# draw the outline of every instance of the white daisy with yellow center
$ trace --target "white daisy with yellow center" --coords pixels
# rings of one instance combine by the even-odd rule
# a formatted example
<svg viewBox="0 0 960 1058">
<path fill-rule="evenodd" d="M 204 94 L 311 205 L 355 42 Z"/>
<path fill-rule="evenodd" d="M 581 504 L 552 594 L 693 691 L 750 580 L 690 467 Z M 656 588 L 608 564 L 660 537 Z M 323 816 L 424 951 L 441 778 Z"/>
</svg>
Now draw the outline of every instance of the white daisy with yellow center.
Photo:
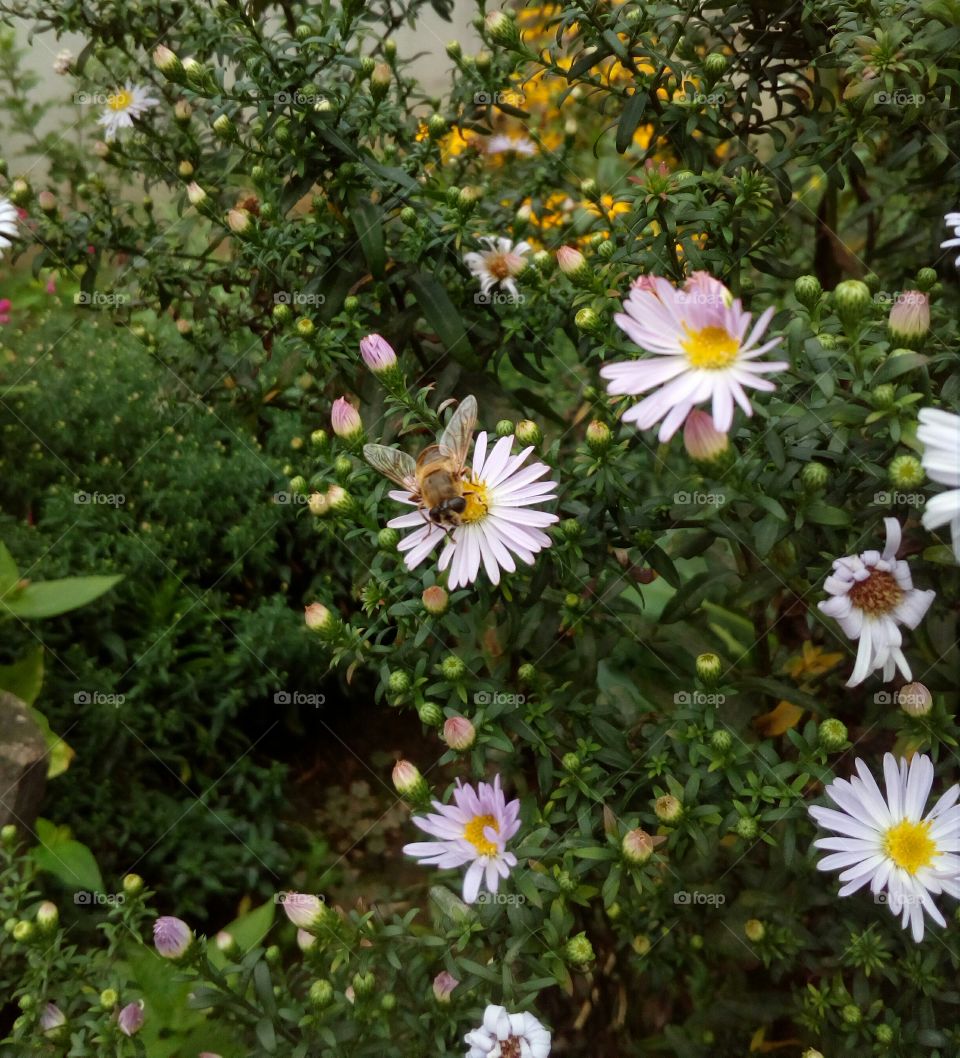
<svg viewBox="0 0 960 1058">
<path fill-rule="evenodd" d="M 151 95 L 149 89 L 128 82 L 124 87 L 118 87 L 106 97 L 106 106 L 97 123 L 105 128 L 104 139 L 109 142 L 114 139 L 121 129 L 132 127 L 134 120 L 140 117 L 152 107 L 158 104 L 159 100 Z"/>
<path fill-rule="evenodd" d="M 527 266 L 526 256 L 532 248 L 525 240 L 515 244 L 508 238 L 485 236 L 478 239 L 487 249 L 464 254 L 464 262 L 472 274 L 480 280 L 481 293 L 486 296 L 497 286 L 514 298 L 518 298 L 518 290 L 515 279 Z"/>
<path fill-rule="evenodd" d="M 820 827 L 840 835 L 817 839 L 813 846 L 831 853 L 817 863 L 819 871 L 841 870 L 839 896 L 848 896 L 868 883 L 876 901 L 885 902 L 905 930 L 909 924 L 914 941 L 920 942 L 924 934 L 924 912 L 942 927 L 947 923 L 932 898 L 944 893 L 960 900 L 960 823 L 960 786 L 952 785 L 924 816 L 934 777 L 934 768 L 930 757 L 917 753 L 909 764 L 888 753 L 884 756 L 885 798 L 863 760 L 854 762 L 858 775 L 848 780 L 838 779 L 826 787 L 826 794 L 840 810 L 813 805 L 808 811 Z"/>
<path fill-rule="evenodd" d="M 761 376 L 788 369 L 787 362 L 764 362 L 757 359 L 780 343 L 780 338 L 760 342 L 775 311 L 769 307 L 751 328 L 751 317 L 723 283 L 704 272 L 694 272 L 681 289 L 663 277 L 645 276 L 642 283 L 633 286 L 614 322 L 639 346 L 654 355 L 649 358 L 605 365 L 600 372 L 611 395 L 651 393 L 625 413 L 622 419 L 644 430 L 660 423 L 658 438 L 664 443 L 679 429 L 694 406 L 709 402 L 715 429 L 723 434 L 731 430 L 735 401 L 749 417 L 753 410 L 745 390 L 774 391 L 774 384 Z"/>
<path fill-rule="evenodd" d="M 453 795 L 454 803 L 448 806 L 434 800 L 435 813 L 413 817 L 414 825 L 439 840 L 413 843 L 404 846 L 403 853 L 416 857 L 421 864 L 447 868 L 457 868 L 469 865 L 464 877 L 463 898 L 468 904 L 475 901 L 484 882 L 489 893 L 497 893 L 500 879 L 508 876 L 510 869 L 517 864 L 516 855 L 506 850 L 506 844 L 519 830 L 519 800 L 506 801 L 500 785 L 500 777 L 496 776 L 492 785 L 481 781 L 475 788 L 458 780 Z"/>
<path fill-rule="evenodd" d="M 911 670 L 902 650 L 901 624 L 913 630 L 924 617 L 935 596 L 935 591 L 914 589 L 908 563 L 895 557 L 901 542 L 901 526 L 895 518 L 885 518 L 886 541 L 883 553 L 873 550 L 835 560 L 832 574 L 825 579 L 824 588 L 832 597 L 817 604 L 822 613 L 837 620 L 848 639 L 859 641 L 856 661 L 847 686 L 855 686 L 880 669 L 884 683 L 892 680 L 898 668 L 907 682 L 912 679 Z"/>
</svg>

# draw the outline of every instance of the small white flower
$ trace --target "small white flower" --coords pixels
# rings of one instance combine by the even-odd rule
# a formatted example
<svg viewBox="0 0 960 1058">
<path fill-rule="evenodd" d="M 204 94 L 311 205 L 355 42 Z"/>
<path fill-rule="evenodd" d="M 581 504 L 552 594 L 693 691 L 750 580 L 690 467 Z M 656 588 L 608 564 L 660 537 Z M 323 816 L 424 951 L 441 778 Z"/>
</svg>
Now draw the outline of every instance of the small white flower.
<svg viewBox="0 0 960 1058">
<path fill-rule="evenodd" d="M 531 139 L 523 135 L 496 134 L 489 137 L 485 144 L 485 153 L 492 155 L 510 153 L 526 156 L 534 156 L 537 152 L 536 143 Z"/>
<path fill-rule="evenodd" d="M 18 235 L 19 221 L 19 213 L 17 207 L 5 197 L 0 196 L 0 259 L 5 250 L 11 246 L 13 239 Z"/>
<path fill-rule="evenodd" d="M 72 66 L 75 58 L 72 52 L 68 49 L 61 49 L 56 56 L 53 65 L 53 71 L 58 75 L 63 76 L 70 72 Z"/>
<path fill-rule="evenodd" d="M 551 1035 L 534 1016 L 526 1012 L 509 1014 L 503 1006 L 489 1005 L 485 1011 L 481 1027 L 468 1033 L 463 1040 L 469 1047 L 465 1058 L 549 1058 L 551 1043 Z"/>
<path fill-rule="evenodd" d="M 132 127 L 134 119 L 141 117 L 149 109 L 158 104 L 159 100 L 149 94 L 149 89 L 127 82 L 125 87 L 115 89 L 107 98 L 107 106 L 97 123 L 105 128 L 105 138 L 108 142 L 114 139 L 121 129 Z"/>
<path fill-rule="evenodd" d="M 901 649 L 902 639 L 899 624 L 914 630 L 924 617 L 936 594 L 933 590 L 914 589 L 908 563 L 895 557 L 901 541 L 901 527 L 895 518 L 885 518 L 886 541 L 883 553 L 873 550 L 835 560 L 832 574 L 825 579 L 824 588 L 834 598 L 818 603 L 819 608 L 824 614 L 837 620 L 850 640 L 859 640 L 856 662 L 847 686 L 856 686 L 875 670 L 882 670 L 882 681 L 890 682 L 897 667 L 908 682 L 912 679 L 911 670 Z"/>
<path fill-rule="evenodd" d="M 931 896 L 946 893 L 960 900 L 960 808 L 956 803 L 960 794 L 960 786 L 954 785 L 942 795 L 927 815 L 923 815 L 934 777 L 934 767 L 928 755 L 916 754 L 909 765 L 887 753 L 884 758 L 886 799 L 862 759 L 854 762 L 859 777 L 834 780 L 825 791 L 840 810 L 813 805 L 808 811 L 820 827 L 840 835 L 815 840 L 814 846 L 831 852 L 816 865 L 820 871 L 842 870 L 840 896 L 848 896 L 869 882 L 875 901 L 882 892 L 892 914 L 901 916 L 901 927 L 910 926 L 913 939 L 920 943 L 924 934 L 924 911 L 941 926 L 947 925 Z"/>
<path fill-rule="evenodd" d="M 464 254 L 464 262 L 472 274 L 480 280 L 482 294 L 489 294 L 493 287 L 498 284 L 515 298 L 519 294 L 514 277 L 523 271 L 527 263 L 524 255 L 530 252 L 531 246 L 525 241 L 514 244 L 508 239 L 485 236 L 480 238 L 480 242 L 486 246 L 486 250 Z"/>
<path fill-rule="evenodd" d="M 924 447 L 922 464 L 931 480 L 951 487 L 927 501 L 922 519 L 925 528 L 932 531 L 946 524 L 950 526 L 955 557 L 960 563 L 960 416 L 942 410 L 926 408 L 919 411 L 917 437 Z"/>
<path fill-rule="evenodd" d="M 944 241 L 940 244 L 943 249 L 960 247 L 960 212 L 950 212 L 945 215 L 945 223 L 948 228 L 953 228 L 953 237 Z M 960 267 L 960 256 L 955 259 L 955 266 Z"/>
</svg>

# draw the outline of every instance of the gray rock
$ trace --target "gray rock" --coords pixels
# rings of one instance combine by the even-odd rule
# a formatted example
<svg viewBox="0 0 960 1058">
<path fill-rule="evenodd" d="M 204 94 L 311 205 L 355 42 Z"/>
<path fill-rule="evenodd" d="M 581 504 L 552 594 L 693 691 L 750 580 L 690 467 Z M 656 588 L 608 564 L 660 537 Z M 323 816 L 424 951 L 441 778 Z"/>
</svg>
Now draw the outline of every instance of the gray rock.
<svg viewBox="0 0 960 1058">
<path fill-rule="evenodd" d="M 0 826 L 13 822 L 22 829 L 31 829 L 39 813 L 45 787 L 47 751 L 43 734 L 31 716 L 26 704 L 8 692 L 0 691 Z"/>
</svg>

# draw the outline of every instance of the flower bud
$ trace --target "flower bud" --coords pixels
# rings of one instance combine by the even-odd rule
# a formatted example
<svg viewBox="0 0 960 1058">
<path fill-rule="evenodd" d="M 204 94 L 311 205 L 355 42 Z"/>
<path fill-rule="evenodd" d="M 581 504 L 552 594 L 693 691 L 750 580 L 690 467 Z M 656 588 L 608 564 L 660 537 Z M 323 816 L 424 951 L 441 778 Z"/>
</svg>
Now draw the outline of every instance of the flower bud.
<svg viewBox="0 0 960 1058">
<path fill-rule="evenodd" d="M 574 775 L 581 770 L 582 762 L 578 754 L 573 752 L 569 752 L 563 755 L 561 762 L 563 769 Z"/>
<path fill-rule="evenodd" d="M 153 61 L 158 70 L 168 78 L 172 80 L 179 80 L 183 75 L 183 66 L 177 55 L 171 49 L 160 43 L 153 52 Z"/>
<path fill-rule="evenodd" d="M 289 489 L 291 493 L 300 496 L 305 495 L 307 491 L 307 480 L 301 475 L 297 475 L 289 480 Z"/>
<path fill-rule="evenodd" d="M 833 752 L 843 748 L 847 743 L 847 728 L 841 721 L 835 718 L 829 718 L 821 722 L 818 731 L 818 738 L 820 746 L 828 751 Z"/>
<path fill-rule="evenodd" d="M 556 258 L 559 269 L 565 275 L 576 285 L 581 285 L 589 281 L 592 273 L 582 253 L 574 247 L 566 245 L 557 250 Z"/>
<path fill-rule="evenodd" d="M 412 207 L 408 206 L 401 209 L 399 216 L 402 223 L 406 226 L 411 228 L 416 227 L 418 220 L 417 211 Z"/>
<path fill-rule="evenodd" d="M 229 956 L 235 953 L 239 950 L 239 946 L 235 937 L 229 932 L 225 930 L 220 930 L 215 937 L 215 943 L 217 950 L 225 955 Z"/>
<path fill-rule="evenodd" d="M 568 963 L 575 967 L 582 968 L 590 965 L 595 959 L 595 954 L 592 945 L 585 932 L 581 932 L 568 940 L 565 949 L 565 956 Z"/>
<path fill-rule="evenodd" d="M 520 45 L 520 33 L 519 28 L 514 17 L 506 12 L 497 10 L 487 14 L 484 25 L 487 35 L 491 41 L 505 48 L 514 49 Z"/>
<path fill-rule="evenodd" d="M 185 955 L 193 943 L 193 935 L 189 926 L 181 919 L 171 916 L 161 916 L 154 922 L 153 929 L 154 944 L 157 951 L 163 958 L 178 959 Z"/>
<path fill-rule="evenodd" d="M 304 616 L 306 627 L 311 631 L 321 634 L 330 634 L 336 627 L 336 619 L 330 611 L 320 603 L 313 603 L 305 607 Z"/>
<path fill-rule="evenodd" d="M 185 125 L 191 120 L 193 109 L 190 103 L 184 99 L 180 99 L 174 106 L 174 118 L 180 124 Z"/>
<path fill-rule="evenodd" d="M 124 894 L 131 897 L 139 895 L 142 891 L 144 887 L 144 881 L 140 875 L 133 873 L 129 873 L 124 875 L 121 883 Z"/>
<path fill-rule="evenodd" d="M 319 927 L 327 916 L 328 912 L 325 902 L 315 895 L 295 892 L 284 892 L 279 894 L 278 898 L 289 921 L 298 928 L 308 931 Z"/>
<path fill-rule="evenodd" d="M 824 1055 L 819 1051 L 814 1048 L 807 1048 L 800 1057 L 803 1058 L 824 1058 Z"/>
<path fill-rule="evenodd" d="M 608 450 L 612 442 L 612 432 L 607 424 L 598 420 L 592 420 L 588 426 L 585 435 L 587 446 L 594 455 L 600 455 Z"/>
<path fill-rule="evenodd" d="M 726 56 L 719 52 L 712 52 L 705 57 L 704 64 L 704 69 L 707 75 L 712 79 L 716 79 L 722 76 L 726 70 L 728 65 Z"/>
<path fill-rule="evenodd" d="M 32 939 L 36 932 L 33 923 L 25 920 L 16 922 L 12 932 L 13 939 L 20 942 L 26 942 Z"/>
<path fill-rule="evenodd" d="M 709 687 L 716 686 L 723 674 L 723 666 L 720 657 L 713 653 L 699 654 L 696 660 L 696 674 L 703 684 Z"/>
<path fill-rule="evenodd" d="M 843 1006 L 840 1013 L 842 1021 L 846 1024 L 852 1026 L 858 1025 L 862 1020 L 862 1011 L 854 1004 L 848 1004 Z"/>
<path fill-rule="evenodd" d="M 376 375 L 391 371 L 396 368 L 397 362 L 396 353 L 387 341 L 378 334 L 370 334 L 360 340 L 360 352 L 365 365 Z"/>
<path fill-rule="evenodd" d="M 312 320 L 307 317 L 299 317 L 295 325 L 298 334 L 304 338 L 308 338 L 314 333 L 315 327 Z"/>
<path fill-rule="evenodd" d="M 434 585 L 425 589 L 422 594 L 422 602 L 425 610 L 430 614 L 436 616 L 445 613 L 448 607 L 449 599 L 448 593 L 444 589 L 438 585 Z"/>
<path fill-rule="evenodd" d="M 359 413 L 345 398 L 341 397 L 334 402 L 331 414 L 331 422 L 333 431 L 338 437 L 352 441 L 359 439 L 363 433 L 363 426 Z"/>
<path fill-rule="evenodd" d="M 712 417 L 707 413 L 698 409 L 693 409 L 688 414 L 684 425 L 683 438 L 685 448 L 689 456 L 695 461 L 709 464 L 719 459 L 727 453 L 729 446 L 728 435 L 716 429 Z"/>
<path fill-rule="evenodd" d="M 524 663 L 519 668 L 517 672 L 518 678 L 522 683 L 529 685 L 536 679 L 537 673 L 536 667 L 532 664 L 528 663 Z"/>
<path fill-rule="evenodd" d="M 498 438 L 508 437 L 514 435 L 515 429 L 514 423 L 510 420 L 504 419 L 498 421 L 495 427 L 495 432 Z"/>
<path fill-rule="evenodd" d="M 750 840 L 755 838 L 760 830 L 757 821 L 754 817 L 746 816 L 742 816 L 737 822 L 734 828 L 735 833 L 740 837 L 746 840 Z"/>
<path fill-rule="evenodd" d="M 377 540 L 378 546 L 381 550 L 392 551 L 396 549 L 400 539 L 400 534 L 398 530 L 390 528 L 383 528 L 378 533 Z"/>
<path fill-rule="evenodd" d="M 930 304 L 928 294 L 917 290 L 908 290 L 897 295 L 889 315 L 888 329 L 892 343 L 908 348 L 919 347 L 930 328 Z"/>
<path fill-rule="evenodd" d="M 328 488 L 325 497 L 329 511 L 344 513 L 350 512 L 354 506 L 353 498 L 345 489 L 338 485 L 333 485 Z"/>
<path fill-rule="evenodd" d="M 298 949 L 304 952 L 308 951 L 315 946 L 316 942 L 315 935 L 306 930 L 297 928 L 296 941 Z"/>
<path fill-rule="evenodd" d="M 441 114 L 433 113 L 428 120 L 427 126 L 429 137 L 434 140 L 438 139 L 444 135 L 448 129 L 448 122 Z"/>
<path fill-rule="evenodd" d="M 863 281 L 851 279 L 843 281 L 837 285 L 834 291 L 834 302 L 838 316 L 846 329 L 850 330 L 858 324 L 869 308 L 872 302 L 870 291 L 867 285 Z"/>
<path fill-rule="evenodd" d="M 445 970 L 437 974 L 433 981 L 432 988 L 433 994 L 437 1003 L 442 1004 L 449 1004 L 451 1000 L 451 995 L 461 982 Z"/>
<path fill-rule="evenodd" d="M 391 85 L 393 78 L 393 73 L 389 65 L 381 62 L 376 64 L 370 76 L 371 93 L 375 100 L 382 100 L 386 95 Z"/>
<path fill-rule="evenodd" d="M 409 675 L 405 672 L 401 670 L 397 670 L 390 673 L 387 683 L 388 690 L 391 694 L 398 695 L 403 694 L 409 691 L 411 687 L 411 681 Z"/>
<path fill-rule="evenodd" d="M 574 319 L 575 325 L 581 332 L 598 336 L 604 333 L 606 326 L 603 320 L 594 309 L 588 306 L 580 309 L 576 314 Z"/>
<path fill-rule="evenodd" d="M 925 476 L 922 464 L 915 456 L 904 454 L 894 458 L 888 469 L 889 477 L 892 484 L 898 488 L 913 488 L 922 484 Z"/>
<path fill-rule="evenodd" d="M 674 796 L 669 794 L 657 798 L 654 804 L 654 811 L 657 817 L 662 823 L 669 824 L 675 824 L 681 819 L 683 812 L 683 807 L 680 801 Z"/>
<path fill-rule="evenodd" d="M 432 727 L 439 727 L 443 722 L 443 714 L 439 706 L 432 702 L 424 702 L 418 708 L 418 717 L 425 726 Z"/>
<path fill-rule="evenodd" d="M 282 324 L 289 322 L 292 317 L 292 311 L 287 303 L 281 302 L 277 302 L 273 307 L 272 312 L 272 316 L 275 321 Z"/>
<path fill-rule="evenodd" d="M 919 682 L 913 682 L 901 688 L 897 695 L 897 701 L 901 709 L 909 715 L 915 717 L 925 716 L 930 713 L 933 705 L 932 694 L 926 686 Z"/>
<path fill-rule="evenodd" d="M 445 51 L 450 58 L 456 60 L 462 55 L 462 47 L 460 42 L 454 39 L 448 42 L 445 46 Z"/>
<path fill-rule="evenodd" d="M 6 848 L 11 848 L 15 843 L 17 835 L 17 830 L 15 824 L 5 824 L 0 831 L 0 845 Z"/>
<path fill-rule="evenodd" d="M 536 423 L 529 419 L 525 419 L 517 423 L 515 430 L 515 435 L 519 444 L 526 446 L 537 446 L 543 441 L 543 435 L 541 429 Z"/>
<path fill-rule="evenodd" d="M 936 284 L 938 280 L 938 276 L 935 269 L 929 267 L 925 267 L 920 269 L 917 273 L 915 282 L 918 289 L 923 292 L 929 292 Z"/>
<path fill-rule="evenodd" d="M 374 993 L 376 986 L 376 979 L 372 972 L 362 973 L 357 972 L 353 977 L 352 982 L 355 998 L 360 999 L 368 997 Z"/>
<path fill-rule="evenodd" d="M 451 654 L 444 658 L 440 665 L 440 671 L 443 677 L 449 681 L 457 681 L 463 678 L 466 672 L 466 667 L 462 659 L 455 655 Z"/>
<path fill-rule="evenodd" d="M 744 932 L 746 936 L 751 942 L 756 943 L 760 942 L 765 937 L 765 927 L 762 921 L 755 919 L 749 919 L 744 925 Z"/>
<path fill-rule="evenodd" d="M 317 517 L 323 517 L 329 513 L 329 506 L 326 494 L 318 491 L 311 493 L 308 499 L 308 509 L 311 514 Z"/>
<path fill-rule="evenodd" d="M 540 273 L 545 276 L 551 273 L 556 262 L 554 256 L 546 250 L 538 250 L 533 256 L 533 263 Z"/>
<path fill-rule="evenodd" d="M 195 85 L 202 86 L 207 76 L 206 68 L 198 61 L 192 57 L 188 57 L 182 64 L 185 73 L 189 81 Z"/>
<path fill-rule="evenodd" d="M 392 782 L 398 794 L 406 799 L 416 801 L 425 800 L 430 792 L 422 775 L 415 765 L 408 761 L 401 759 L 396 762 L 392 772 Z"/>
<path fill-rule="evenodd" d="M 59 1030 L 67 1024 L 67 1019 L 61 1010 L 53 1002 L 48 1002 L 45 1006 L 39 1018 L 39 1024 L 42 1032 L 49 1036 L 54 1036 L 59 1035 Z"/>
<path fill-rule="evenodd" d="M 131 1037 L 141 1030 L 144 1023 L 144 1003 L 142 999 L 131 1003 L 122 1008 L 118 1016 L 118 1027 L 124 1035 Z"/>
<path fill-rule="evenodd" d="M 332 985 L 327 979 L 318 979 L 311 984 L 308 994 L 310 1002 L 316 1007 L 322 1009 L 330 1005 L 334 998 L 334 990 Z"/>
<path fill-rule="evenodd" d="M 632 865 L 639 866 L 646 862 L 652 854 L 655 846 L 652 836 L 640 828 L 633 828 L 624 835 L 621 844 L 621 850 L 625 860 Z"/>
<path fill-rule="evenodd" d="M 447 718 L 443 727 L 443 741 L 452 749 L 458 752 L 464 752 L 468 750 L 474 745 L 476 738 L 476 731 L 471 721 L 465 717 L 459 716 Z"/>
<path fill-rule="evenodd" d="M 52 213 L 56 211 L 57 207 L 57 200 L 55 195 L 46 189 L 38 193 L 37 200 L 38 206 L 44 213 Z"/>
<path fill-rule="evenodd" d="M 236 128 L 231 118 L 226 114 L 220 114 L 214 121 L 212 127 L 216 135 L 222 139 L 226 140 L 230 140 L 234 138 L 236 134 Z"/>
<path fill-rule="evenodd" d="M 251 215 L 249 211 L 243 208 L 233 208 L 228 211 L 226 218 L 227 225 L 232 232 L 237 235 L 242 235 L 247 233 L 251 227 Z"/>
<path fill-rule="evenodd" d="M 45 933 L 50 933 L 56 930 L 59 920 L 59 912 L 57 906 L 50 901 L 44 901 L 40 905 L 36 913 L 36 923 L 40 930 Z"/>
<path fill-rule="evenodd" d="M 812 275 L 804 275 L 797 278 L 794 285 L 795 296 L 800 303 L 806 307 L 811 309 L 817 305 L 822 295 L 822 287 L 818 278 Z"/>
<path fill-rule="evenodd" d="M 829 479 L 829 473 L 828 469 L 825 465 L 814 462 L 810 462 L 804 465 L 800 475 L 802 485 L 808 490 L 812 492 L 821 490 L 825 487 Z"/>
<path fill-rule="evenodd" d="M 719 752 L 724 753 L 729 751 L 732 746 L 732 737 L 728 730 L 720 728 L 714 731 L 711 736 L 710 743 L 713 748 Z"/>
<path fill-rule="evenodd" d="M 187 185 L 186 193 L 190 204 L 197 208 L 202 205 L 208 200 L 208 195 L 204 190 L 197 182 L 193 181 Z"/>
</svg>

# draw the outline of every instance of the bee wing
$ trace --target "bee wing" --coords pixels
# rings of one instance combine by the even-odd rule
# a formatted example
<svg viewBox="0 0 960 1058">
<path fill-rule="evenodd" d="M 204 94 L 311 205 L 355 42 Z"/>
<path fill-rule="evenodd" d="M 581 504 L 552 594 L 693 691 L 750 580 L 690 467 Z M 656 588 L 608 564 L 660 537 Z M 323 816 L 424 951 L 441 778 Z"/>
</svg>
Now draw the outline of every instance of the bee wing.
<svg viewBox="0 0 960 1058">
<path fill-rule="evenodd" d="M 417 493 L 416 472 L 416 463 L 410 455 L 398 449 L 377 444 L 365 444 L 363 450 L 364 457 L 371 466 L 386 477 L 405 488 L 412 493 Z"/>
<path fill-rule="evenodd" d="M 444 454 L 454 458 L 459 469 L 463 469 L 466 465 L 477 417 L 477 400 L 470 394 L 460 403 L 440 438 L 439 447 Z"/>
</svg>

